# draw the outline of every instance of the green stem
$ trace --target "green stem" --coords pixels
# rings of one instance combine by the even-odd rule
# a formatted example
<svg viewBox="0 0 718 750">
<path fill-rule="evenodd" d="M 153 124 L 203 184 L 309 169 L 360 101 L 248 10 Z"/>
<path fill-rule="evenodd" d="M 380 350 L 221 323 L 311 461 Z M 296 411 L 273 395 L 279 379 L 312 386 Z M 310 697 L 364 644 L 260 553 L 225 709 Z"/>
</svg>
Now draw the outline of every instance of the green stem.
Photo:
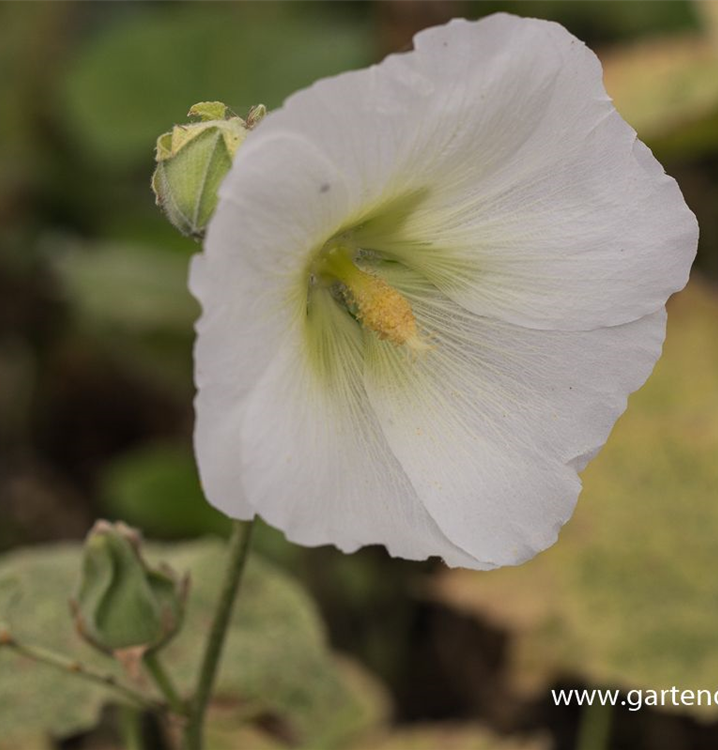
<svg viewBox="0 0 718 750">
<path fill-rule="evenodd" d="M 145 654 L 143 661 L 145 666 L 155 683 L 167 701 L 173 712 L 180 715 L 187 715 L 187 707 L 178 692 L 171 677 L 164 667 L 159 657 L 156 653 Z"/>
<path fill-rule="evenodd" d="M 124 746 L 124 750 L 145 750 L 142 728 L 142 715 L 134 708 L 127 706 L 123 706 L 120 711 L 119 720 L 122 737 Z"/>
<path fill-rule="evenodd" d="M 185 729 L 183 746 L 185 750 L 202 750 L 205 716 L 214 685 L 227 632 L 245 565 L 253 527 L 253 521 L 245 522 L 235 521 L 229 545 L 225 576 L 210 632 L 207 641 L 198 679 L 196 691 L 191 704 L 189 720 Z"/>
<path fill-rule="evenodd" d="M 608 750 L 611 731 L 613 709 L 612 705 L 602 705 L 598 702 L 585 706 L 582 710 L 576 746 L 576 750 Z"/>
<path fill-rule="evenodd" d="M 167 709 L 164 705 L 153 701 L 141 693 L 119 682 L 114 675 L 101 673 L 76 661 L 55 653 L 45 648 L 20 642 L 4 630 L 0 635 L 0 647 L 8 648 L 34 661 L 48 665 L 93 683 L 107 687 L 121 695 L 135 706 L 154 713 L 162 713 Z"/>
</svg>

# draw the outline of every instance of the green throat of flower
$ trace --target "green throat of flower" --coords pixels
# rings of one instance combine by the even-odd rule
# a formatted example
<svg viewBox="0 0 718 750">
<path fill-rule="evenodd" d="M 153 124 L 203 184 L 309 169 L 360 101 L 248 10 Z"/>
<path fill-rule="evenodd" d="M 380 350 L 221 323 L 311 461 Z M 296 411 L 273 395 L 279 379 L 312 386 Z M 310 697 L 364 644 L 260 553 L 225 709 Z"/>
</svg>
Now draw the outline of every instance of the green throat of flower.
<svg viewBox="0 0 718 750">
<path fill-rule="evenodd" d="M 355 251 L 343 244 L 337 243 L 328 243 L 312 265 L 312 277 L 315 283 L 326 286 L 336 286 L 340 298 L 359 323 L 366 329 L 372 331 L 381 339 L 398 346 L 404 346 L 416 353 L 428 350 L 432 347 L 420 336 L 415 316 L 408 300 L 398 291 L 377 275 L 364 270 L 357 265 Z"/>
</svg>

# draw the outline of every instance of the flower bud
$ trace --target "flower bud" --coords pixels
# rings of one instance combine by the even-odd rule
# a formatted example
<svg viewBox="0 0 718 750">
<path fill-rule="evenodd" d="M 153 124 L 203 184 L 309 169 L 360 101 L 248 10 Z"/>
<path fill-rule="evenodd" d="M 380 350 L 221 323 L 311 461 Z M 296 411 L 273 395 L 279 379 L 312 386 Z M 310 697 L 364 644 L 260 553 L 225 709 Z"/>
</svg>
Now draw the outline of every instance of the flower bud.
<svg viewBox="0 0 718 750">
<path fill-rule="evenodd" d="M 158 138 L 156 146 L 156 157 L 157 166 L 152 178 L 152 188 L 156 197 L 156 202 L 163 210 L 172 224 L 182 233 L 197 238 L 202 238 L 206 226 L 216 206 L 218 188 L 229 169 L 237 149 L 244 140 L 249 129 L 255 125 L 263 115 L 263 104 L 250 110 L 251 125 L 231 113 L 222 102 L 200 102 L 189 109 L 188 116 L 198 118 L 198 122 L 178 125 Z"/>
<path fill-rule="evenodd" d="M 85 541 L 81 578 L 77 596 L 72 605 L 78 631 L 91 644 L 106 653 L 116 654 L 132 649 L 143 653 L 163 647 L 179 630 L 182 624 L 187 586 L 186 579 L 180 580 L 168 566 L 150 567 L 142 557 L 140 549 L 141 539 L 139 533 L 121 523 L 112 524 L 98 520 Z"/>
</svg>

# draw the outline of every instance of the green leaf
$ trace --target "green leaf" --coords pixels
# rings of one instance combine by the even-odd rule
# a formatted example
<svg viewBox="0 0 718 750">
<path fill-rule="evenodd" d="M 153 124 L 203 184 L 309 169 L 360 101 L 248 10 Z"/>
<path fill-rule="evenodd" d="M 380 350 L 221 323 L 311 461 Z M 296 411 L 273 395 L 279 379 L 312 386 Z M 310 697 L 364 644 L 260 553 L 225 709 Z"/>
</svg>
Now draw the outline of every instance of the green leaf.
<svg viewBox="0 0 718 750">
<path fill-rule="evenodd" d="M 220 704 L 238 702 L 279 718 L 292 736 L 314 748 L 336 746 L 364 730 L 377 714 L 366 709 L 366 701 L 337 667 L 327 647 L 323 630 L 311 601 L 294 581 L 255 557 L 250 559 L 219 675 L 217 696 Z M 16 639 L 38 643 L 102 670 L 119 672 L 115 664 L 81 643 L 73 630 L 66 603 L 75 586 L 80 566 L 80 545 L 70 544 L 15 552 L 0 560 L 0 617 L 8 623 Z M 0 707 L 4 737 L 9 741 L 43 730 L 60 737 L 94 727 L 103 705 L 116 697 L 79 679 L 0 649 Z M 195 679 L 203 643 L 220 586 L 225 551 L 220 543 L 204 541 L 175 546 L 146 545 L 145 553 L 151 562 L 167 561 L 178 572 L 191 571 L 191 587 L 184 630 L 161 654 L 184 692 L 189 690 Z M 12 592 L 17 588 L 22 594 L 20 601 Z"/>
<path fill-rule="evenodd" d="M 282 722 L 281 717 L 264 714 L 255 706 L 224 702 L 215 702 L 209 713 L 207 724 L 207 750 L 236 750 L 240 747 L 255 750 L 286 750 L 288 741 L 301 750 L 317 750 L 314 740 L 303 739 L 293 734 L 292 727 Z M 350 722 L 344 725 L 342 732 L 334 735 L 334 740 L 329 740 L 329 746 L 348 750 L 354 747 L 354 741 L 357 737 L 370 736 L 367 730 L 371 729 L 375 731 L 388 723 L 388 707 L 391 701 L 382 686 L 355 662 L 338 657 L 333 661 L 343 680 L 355 698 L 356 710 Z M 249 722 L 253 714 L 260 720 L 255 725 Z"/>
<path fill-rule="evenodd" d="M 253 750 L 287 750 L 287 743 L 281 738 L 273 737 L 269 732 L 253 725 L 236 720 L 237 707 L 230 706 L 220 711 L 216 710 L 210 711 L 207 722 L 206 735 L 207 750 L 236 750 L 241 747 Z"/>
<path fill-rule="evenodd" d="M 91 156 L 124 171 L 151 162 L 155 139 L 175 123 L 185 121 L 189 105 L 211 96 L 228 103 L 240 115 L 245 115 L 251 106 L 262 102 L 272 109 L 296 89 L 309 85 L 314 79 L 368 63 L 371 38 L 366 25 L 345 14 L 315 12 L 311 5 L 248 3 L 205 6 L 188 4 L 156 9 L 143 8 L 121 23 L 115 23 L 93 38 L 81 51 L 71 65 L 62 94 L 68 130 Z"/>
<path fill-rule="evenodd" d="M 649 689 L 672 687 L 714 690 L 718 664 L 716 625 L 718 621 L 718 578 L 714 572 L 718 553 L 718 505 L 715 501 L 718 475 L 718 341 L 715 335 L 718 302 L 713 291 L 695 281 L 669 305 L 668 333 L 663 356 L 645 387 L 629 399 L 629 408 L 615 428 L 605 448 L 583 474 L 584 488 L 576 513 L 553 548 L 523 566 L 485 574 L 451 570 L 441 577 L 432 594 L 455 607 L 476 614 L 513 633 L 510 667 L 515 687 L 544 696 L 547 685 L 562 675 L 574 675 L 590 684 Z M 685 712 L 716 716 L 716 706 L 674 708 Z"/>
</svg>

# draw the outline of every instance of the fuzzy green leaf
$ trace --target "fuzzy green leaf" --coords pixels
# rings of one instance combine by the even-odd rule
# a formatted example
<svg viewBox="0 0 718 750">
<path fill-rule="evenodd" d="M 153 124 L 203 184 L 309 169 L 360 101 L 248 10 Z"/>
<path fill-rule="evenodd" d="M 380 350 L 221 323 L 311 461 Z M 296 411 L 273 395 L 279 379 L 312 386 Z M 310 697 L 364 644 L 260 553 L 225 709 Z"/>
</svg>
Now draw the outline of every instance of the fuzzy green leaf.
<svg viewBox="0 0 718 750">
<path fill-rule="evenodd" d="M 376 718 L 376 712 L 367 711 L 365 700 L 337 666 L 325 643 L 324 633 L 311 601 L 296 583 L 256 557 L 250 558 L 239 604 L 232 624 L 218 682 L 217 697 L 221 703 L 237 702 L 278 718 L 293 738 L 314 748 L 333 746 L 360 732 Z M 114 663 L 83 644 L 74 632 L 66 603 L 75 586 L 80 567 L 80 545 L 70 544 L 15 552 L 0 560 L 0 617 L 7 622 L 16 639 L 38 643 L 102 670 L 119 672 Z M 94 727 L 104 704 L 115 701 L 115 695 L 47 666 L 34 663 L 7 650 L 0 650 L 0 721 L 5 739 L 21 738 L 40 729 L 59 737 Z M 152 564 L 164 560 L 179 572 L 191 571 L 191 585 L 184 630 L 161 654 L 183 691 L 188 691 L 195 680 L 204 639 L 220 586 L 224 547 L 218 542 L 204 541 L 175 546 L 146 545 L 145 555 Z"/>
</svg>

